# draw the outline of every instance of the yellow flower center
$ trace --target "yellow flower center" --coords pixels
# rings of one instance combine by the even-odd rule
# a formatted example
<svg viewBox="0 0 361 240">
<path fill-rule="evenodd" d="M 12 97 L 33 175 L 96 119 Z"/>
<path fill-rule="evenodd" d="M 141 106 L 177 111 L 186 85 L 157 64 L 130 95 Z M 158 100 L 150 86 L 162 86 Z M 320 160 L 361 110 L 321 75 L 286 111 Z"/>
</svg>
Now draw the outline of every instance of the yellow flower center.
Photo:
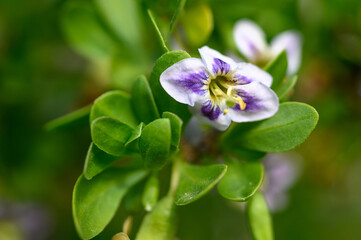
<svg viewBox="0 0 361 240">
<path fill-rule="evenodd" d="M 210 97 L 213 103 L 217 104 L 221 109 L 223 112 L 223 114 L 227 114 L 229 110 L 229 107 L 233 107 L 237 104 L 239 104 L 239 106 L 240 110 L 244 110 L 246 108 L 246 104 L 241 97 L 236 94 L 238 93 L 234 90 L 234 86 L 238 85 L 237 84 L 236 81 L 231 80 L 227 78 L 227 76 L 220 75 L 213 79 L 211 79 L 208 86 L 209 88 Z M 224 100 L 226 103 L 226 108 L 222 107 Z"/>
</svg>

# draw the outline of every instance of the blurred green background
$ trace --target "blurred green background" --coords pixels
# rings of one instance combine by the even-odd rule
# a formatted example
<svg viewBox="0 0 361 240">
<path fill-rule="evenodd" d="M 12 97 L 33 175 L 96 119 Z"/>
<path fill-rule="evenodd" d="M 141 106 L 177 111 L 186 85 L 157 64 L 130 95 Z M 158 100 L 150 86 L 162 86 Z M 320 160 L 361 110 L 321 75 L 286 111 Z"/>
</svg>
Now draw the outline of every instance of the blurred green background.
<svg viewBox="0 0 361 240">
<path fill-rule="evenodd" d="M 78 239 L 72 220 L 71 209 L 71 199 L 73 184 L 81 173 L 90 138 L 87 122 L 60 131 L 46 132 L 44 126 L 46 122 L 90 103 L 103 92 L 112 88 L 128 89 L 135 76 L 142 73 L 149 74 L 153 63 L 163 53 L 145 11 L 148 6 L 156 14 L 161 27 L 169 23 L 177 1 L 161 0 L 125 1 L 119 19 L 134 20 L 126 26 L 118 20 L 116 29 L 107 18 L 107 13 L 98 1 L 32 0 L 2 0 L 0 4 L 0 239 Z M 303 56 L 299 82 L 291 99 L 313 105 L 320 113 L 320 122 L 308 140 L 295 150 L 303 158 L 301 177 L 289 191 L 290 200 L 287 207 L 273 215 L 276 239 L 341 239 L 356 240 L 361 239 L 361 33 L 361 4 L 359 0 L 251 0 L 218 0 L 201 1 L 189 0 L 171 39 L 183 39 L 183 47 L 193 55 L 201 45 L 207 44 L 221 51 L 232 51 L 236 53 L 232 37 L 232 25 L 241 18 L 250 18 L 262 27 L 270 39 L 278 33 L 290 29 L 297 29 L 304 35 Z M 240 208 L 212 193 L 198 202 L 185 207 L 181 213 L 180 239 L 250 239 L 244 214 Z M 209 19 L 200 23 L 203 32 L 196 31 L 201 36 L 192 38 L 192 22 L 197 22 L 197 16 Z M 118 220 L 98 239 L 107 239 L 118 230 L 122 223 Z M 117 8 L 113 8 L 113 16 L 118 14 Z"/>
</svg>

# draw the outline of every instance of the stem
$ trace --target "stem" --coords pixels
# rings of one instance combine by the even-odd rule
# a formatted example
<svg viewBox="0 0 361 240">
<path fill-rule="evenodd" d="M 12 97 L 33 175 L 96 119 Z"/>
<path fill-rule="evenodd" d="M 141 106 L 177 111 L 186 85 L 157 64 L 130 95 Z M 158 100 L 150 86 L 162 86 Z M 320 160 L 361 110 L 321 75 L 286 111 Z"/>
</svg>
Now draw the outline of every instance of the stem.
<svg viewBox="0 0 361 240">
<path fill-rule="evenodd" d="M 172 170 L 171 180 L 170 184 L 170 188 L 168 194 L 168 195 L 173 196 L 174 196 L 176 190 L 178 186 L 179 181 L 179 177 L 181 164 L 182 159 L 178 156 L 176 156 L 173 163 Z"/>
</svg>

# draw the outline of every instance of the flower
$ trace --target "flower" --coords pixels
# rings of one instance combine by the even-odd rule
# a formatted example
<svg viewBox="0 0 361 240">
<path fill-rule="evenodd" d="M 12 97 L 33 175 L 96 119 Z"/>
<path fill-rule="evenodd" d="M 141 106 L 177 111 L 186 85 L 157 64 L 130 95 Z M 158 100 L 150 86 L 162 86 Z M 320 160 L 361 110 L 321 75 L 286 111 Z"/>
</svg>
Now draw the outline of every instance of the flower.
<svg viewBox="0 0 361 240">
<path fill-rule="evenodd" d="M 188 58 L 180 61 L 171 66 L 162 73 L 160 77 L 160 83 L 167 93 L 177 101 L 191 106 L 190 109 L 197 118 L 201 121 L 209 124 L 220 130 L 226 130 L 232 121 L 237 122 L 245 122 L 261 120 L 272 116 L 277 112 L 279 104 L 277 96 L 270 88 L 272 82 L 272 78 L 269 74 L 252 64 L 248 63 L 237 63 L 230 58 L 206 46 L 199 49 L 202 60 L 197 58 Z"/>
<path fill-rule="evenodd" d="M 257 64 L 262 65 L 266 64 L 284 50 L 287 52 L 288 64 L 287 75 L 293 75 L 298 71 L 301 60 L 301 44 L 302 40 L 300 34 L 295 31 L 286 31 L 274 37 L 269 47 L 268 46 L 264 32 L 257 24 L 249 20 L 245 19 L 237 22 L 234 28 L 234 37 L 236 45 L 241 53 L 251 62 Z"/>
</svg>

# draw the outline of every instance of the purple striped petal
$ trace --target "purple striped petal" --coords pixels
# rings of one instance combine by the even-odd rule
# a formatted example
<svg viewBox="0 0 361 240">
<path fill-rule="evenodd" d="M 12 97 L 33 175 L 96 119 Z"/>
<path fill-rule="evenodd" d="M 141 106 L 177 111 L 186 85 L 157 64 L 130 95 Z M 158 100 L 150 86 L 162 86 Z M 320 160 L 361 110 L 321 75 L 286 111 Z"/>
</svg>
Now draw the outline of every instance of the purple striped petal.
<svg viewBox="0 0 361 240">
<path fill-rule="evenodd" d="M 208 94 L 207 82 L 209 81 L 209 75 L 203 63 L 200 59 L 194 58 L 187 58 L 173 65 L 167 69 L 161 74 L 160 79 L 160 83 L 167 93 L 177 101 L 186 104 L 193 106 L 198 100 Z"/>
<path fill-rule="evenodd" d="M 268 87 L 258 81 L 254 81 L 249 84 L 243 85 L 239 85 L 235 90 L 237 91 L 237 95 L 241 97 L 246 104 L 245 110 L 241 110 L 238 104 L 234 107 L 229 109 L 229 113 L 227 114 L 233 121 L 238 122 L 243 122 L 256 121 L 268 118 L 274 115 L 278 110 L 279 105 L 279 101 L 277 95 Z"/>
<path fill-rule="evenodd" d="M 201 48 L 200 47 L 199 52 L 205 65 L 210 73 L 211 73 L 212 77 L 214 77 L 218 75 L 226 75 L 234 69 L 237 65 L 234 61 L 234 60 L 229 57 L 223 55 L 217 51 L 210 48 L 206 46 L 205 46 Z"/>
<path fill-rule="evenodd" d="M 212 104 L 211 100 L 207 99 L 206 99 L 202 102 L 197 102 L 194 107 L 190 108 L 190 111 L 196 116 L 199 121 L 210 125 L 222 131 L 226 130 L 229 126 L 231 122 L 231 119 L 226 115 L 224 115 L 222 111 L 218 105 Z"/>
<path fill-rule="evenodd" d="M 237 80 L 239 84 L 247 84 L 253 81 L 257 81 L 260 82 L 269 87 L 271 86 L 273 80 L 271 75 L 258 67 L 250 63 L 242 63 L 237 63 L 237 67 L 234 72 L 234 76 L 233 79 Z"/>
<path fill-rule="evenodd" d="M 301 52 L 302 38 L 300 34 L 298 32 L 294 31 L 287 31 L 278 35 L 272 40 L 271 45 L 271 51 L 273 55 L 273 56 L 277 56 L 281 51 L 286 50 L 287 54 L 288 62 L 288 66 L 287 73 L 289 76 L 294 74 L 298 71 L 301 61 Z"/>
<path fill-rule="evenodd" d="M 268 46 L 267 48 L 266 38 L 264 33 L 262 29 L 254 22 L 247 19 L 245 19 L 237 22 L 234 28 L 234 32 L 233 33 L 236 45 L 240 52 L 249 60 L 253 62 L 257 61 L 259 57 L 267 52 Z"/>
</svg>

